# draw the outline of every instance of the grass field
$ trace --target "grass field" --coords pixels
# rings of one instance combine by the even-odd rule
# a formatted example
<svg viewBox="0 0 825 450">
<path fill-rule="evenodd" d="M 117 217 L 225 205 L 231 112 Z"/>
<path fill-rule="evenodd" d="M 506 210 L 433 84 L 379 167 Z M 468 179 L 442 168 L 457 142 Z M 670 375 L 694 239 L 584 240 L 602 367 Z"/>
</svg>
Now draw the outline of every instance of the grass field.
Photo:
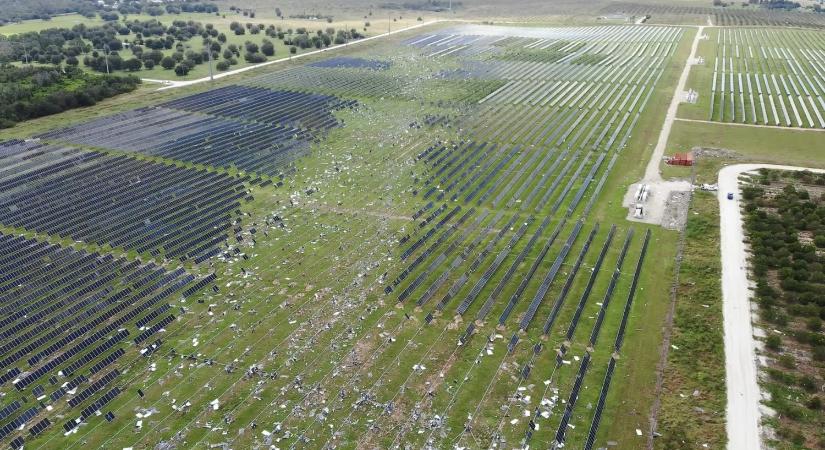
<svg viewBox="0 0 825 450">
<path fill-rule="evenodd" d="M 83 24 L 87 26 L 94 26 L 103 24 L 105 22 L 97 16 L 93 18 L 88 18 L 78 14 L 67 14 L 53 17 L 52 19 L 46 21 L 42 20 L 28 20 L 18 23 L 8 24 L 0 27 L 0 34 L 7 36 L 17 34 L 29 32 L 35 32 L 49 28 L 71 28 L 76 25 Z"/>
<path fill-rule="evenodd" d="M 729 150 L 739 154 L 744 162 L 764 162 L 814 167 L 824 167 L 825 159 L 819 149 L 825 136 L 824 132 L 776 129 L 680 121 L 674 123 L 668 147 L 668 154 L 687 151 L 694 147 L 705 147 Z M 663 165 L 668 171 L 673 170 L 683 174 L 687 173 L 686 169 Z"/>
</svg>

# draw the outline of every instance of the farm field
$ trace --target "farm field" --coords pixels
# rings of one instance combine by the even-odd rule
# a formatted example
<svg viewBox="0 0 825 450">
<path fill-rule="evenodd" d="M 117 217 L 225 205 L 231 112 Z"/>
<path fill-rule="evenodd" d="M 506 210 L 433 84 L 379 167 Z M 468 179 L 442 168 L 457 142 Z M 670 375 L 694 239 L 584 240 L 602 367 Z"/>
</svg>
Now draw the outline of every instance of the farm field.
<svg viewBox="0 0 825 450">
<path fill-rule="evenodd" d="M 425 29 L 276 70 L 250 73 L 209 86 L 149 95 L 131 105 L 114 101 L 105 114 L 70 112 L 68 119 L 42 118 L 27 136 L 21 128 L 6 133 L 0 157 L 3 263 L 2 294 L 22 310 L 4 306 L 2 331 L 16 336 L 2 348 L 0 441 L 31 448 L 207 446 L 224 442 L 236 449 L 271 444 L 283 448 L 426 446 L 550 446 L 553 442 L 594 449 L 614 440 L 635 447 L 645 440 L 634 429 L 646 429 L 670 280 L 677 233 L 625 222 L 620 190 L 635 179 L 655 135 L 643 130 L 659 121 L 695 31 L 687 28 L 634 26 L 520 27 L 455 25 Z M 106 220 L 91 220 L 93 210 Z"/>
</svg>

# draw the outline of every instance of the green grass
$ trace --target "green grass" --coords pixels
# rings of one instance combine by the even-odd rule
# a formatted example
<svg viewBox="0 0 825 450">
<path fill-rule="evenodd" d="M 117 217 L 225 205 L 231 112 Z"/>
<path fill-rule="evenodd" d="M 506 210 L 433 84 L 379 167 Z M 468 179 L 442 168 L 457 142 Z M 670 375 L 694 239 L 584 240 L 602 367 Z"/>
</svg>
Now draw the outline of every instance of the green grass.
<svg viewBox="0 0 825 450">
<path fill-rule="evenodd" d="M 676 120 L 673 125 L 665 154 L 687 151 L 696 146 L 718 148 L 731 150 L 739 154 L 747 161 L 754 161 L 811 167 L 825 167 L 825 155 L 822 151 L 822 145 L 825 140 L 825 132 L 728 125 L 724 124 L 688 122 Z"/>
<path fill-rule="evenodd" d="M 688 218 L 685 244 L 681 266 L 673 328 L 661 399 L 657 430 L 662 436 L 654 441 L 657 449 L 701 448 L 705 443 L 710 448 L 723 448 L 726 442 L 725 425 L 725 409 L 726 399 L 722 326 L 722 306 L 720 276 L 721 264 L 719 257 L 719 217 L 715 194 L 697 191 L 694 196 Z"/>
<path fill-rule="evenodd" d="M 19 23 L 8 24 L 0 27 L 0 34 L 7 36 L 29 32 L 35 32 L 51 28 L 71 28 L 76 25 L 81 24 L 88 26 L 94 26 L 101 25 L 105 22 L 97 16 L 93 18 L 87 18 L 78 14 L 68 14 L 66 15 L 58 15 L 49 20 L 39 20 L 41 19 L 23 21 Z"/>
</svg>

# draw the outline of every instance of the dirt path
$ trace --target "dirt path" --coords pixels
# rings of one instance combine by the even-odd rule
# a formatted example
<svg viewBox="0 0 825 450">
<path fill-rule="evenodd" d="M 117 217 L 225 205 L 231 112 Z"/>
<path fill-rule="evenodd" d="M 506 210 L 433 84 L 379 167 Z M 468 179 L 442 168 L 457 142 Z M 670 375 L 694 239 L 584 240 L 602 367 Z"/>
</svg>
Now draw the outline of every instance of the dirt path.
<svg viewBox="0 0 825 450">
<path fill-rule="evenodd" d="M 750 127 L 757 128 L 780 129 L 780 130 L 799 131 L 825 132 L 825 129 L 819 128 L 809 128 L 795 127 L 781 126 L 757 124 L 712 121 L 695 119 L 679 118 L 674 119 L 678 121 L 701 123 L 705 123 L 726 126 Z"/>
<path fill-rule="evenodd" d="M 656 182 L 662 180 L 660 174 L 659 168 L 669 137 L 673 122 L 675 120 L 678 107 L 681 102 L 688 76 L 696 56 L 699 41 L 703 35 L 704 30 L 704 26 L 699 26 L 693 41 L 689 55 L 674 91 L 671 102 L 666 114 L 665 120 L 651 158 L 648 163 L 645 174 L 645 181 Z"/>
<path fill-rule="evenodd" d="M 304 53 L 293 56 L 265 62 L 248 66 L 230 71 L 214 74 L 213 79 L 218 79 L 234 75 L 266 66 L 283 62 L 294 60 L 329 51 L 333 51 L 372 40 L 386 37 L 390 35 L 404 32 L 442 22 L 456 22 L 459 20 L 445 19 L 436 19 L 400 29 L 354 41 Z M 163 90 L 176 88 L 210 81 L 210 77 L 204 77 L 199 79 L 181 81 L 144 78 L 143 81 L 153 83 L 164 84 L 159 90 Z"/>
<path fill-rule="evenodd" d="M 669 229 L 679 229 L 683 227 L 686 214 L 688 193 L 692 188 L 692 183 L 686 180 L 668 181 L 663 180 L 660 173 L 660 167 L 678 107 L 682 100 L 685 87 L 690 70 L 696 58 L 698 44 L 704 33 L 704 26 L 699 26 L 692 44 L 690 53 L 686 61 L 674 91 L 655 147 L 646 167 L 644 177 L 640 182 L 630 185 L 623 201 L 623 206 L 628 208 L 628 220 L 664 226 Z M 637 202 L 636 195 L 641 185 L 646 185 L 648 194 L 642 203 L 644 210 L 642 217 L 636 217 L 634 213 Z"/>
<path fill-rule="evenodd" d="M 727 395 L 726 422 L 729 450 L 750 450 L 762 448 L 760 417 L 760 392 L 757 380 L 757 364 L 750 307 L 751 285 L 747 276 L 747 258 L 739 199 L 738 178 L 740 174 L 762 168 L 798 171 L 803 169 L 825 174 L 825 170 L 766 164 L 740 164 L 725 167 L 719 172 L 718 183 L 719 187 L 722 282 Z M 726 199 L 729 192 L 735 195 L 734 201 Z"/>
</svg>

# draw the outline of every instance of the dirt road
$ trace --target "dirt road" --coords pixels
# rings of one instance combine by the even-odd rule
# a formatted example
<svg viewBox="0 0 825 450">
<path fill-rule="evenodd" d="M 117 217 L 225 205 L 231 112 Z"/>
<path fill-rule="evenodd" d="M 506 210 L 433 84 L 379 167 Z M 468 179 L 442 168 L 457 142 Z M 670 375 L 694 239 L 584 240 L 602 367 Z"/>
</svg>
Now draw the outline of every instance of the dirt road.
<svg viewBox="0 0 825 450">
<path fill-rule="evenodd" d="M 782 126 L 758 124 L 726 122 L 722 122 L 705 120 L 680 118 L 676 117 L 675 120 L 682 122 L 702 123 L 726 126 L 748 127 L 757 128 L 777 129 L 781 130 L 796 131 L 825 132 L 825 129 L 819 128 L 806 128 Z"/>
<path fill-rule="evenodd" d="M 396 34 L 442 22 L 463 22 L 459 20 L 443 19 L 436 19 L 400 29 L 350 42 L 345 43 L 288 57 L 256 64 L 233 70 L 214 74 L 213 79 L 219 79 L 270 65 L 302 58 L 355 45 Z M 210 77 L 205 77 L 198 79 L 181 81 L 144 78 L 143 81 L 153 83 L 163 84 L 163 86 L 157 90 L 164 90 L 197 84 L 210 81 Z"/>
<path fill-rule="evenodd" d="M 808 170 L 819 172 L 824 170 L 765 164 L 740 164 L 725 167 L 719 172 L 718 183 L 719 189 L 722 280 L 727 397 L 726 420 L 729 450 L 753 450 L 762 448 L 760 417 L 759 409 L 761 396 L 757 381 L 757 364 L 750 307 L 751 285 L 747 276 L 747 258 L 739 199 L 738 178 L 740 174 L 762 168 L 789 170 Z M 727 193 L 734 193 L 734 200 L 727 200 Z"/>
<path fill-rule="evenodd" d="M 685 90 L 685 87 L 690 70 L 696 57 L 698 45 L 704 31 L 705 26 L 699 26 L 692 44 L 690 54 L 685 64 L 672 97 L 671 103 L 668 108 L 664 122 L 655 148 L 646 168 L 645 177 L 646 181 L 654 182 L 661 181 L 659 168 L 669 137 L 673 122 L 675 120 L 678 107 L 682 100 L 682 94 Z"/>
</svg>

